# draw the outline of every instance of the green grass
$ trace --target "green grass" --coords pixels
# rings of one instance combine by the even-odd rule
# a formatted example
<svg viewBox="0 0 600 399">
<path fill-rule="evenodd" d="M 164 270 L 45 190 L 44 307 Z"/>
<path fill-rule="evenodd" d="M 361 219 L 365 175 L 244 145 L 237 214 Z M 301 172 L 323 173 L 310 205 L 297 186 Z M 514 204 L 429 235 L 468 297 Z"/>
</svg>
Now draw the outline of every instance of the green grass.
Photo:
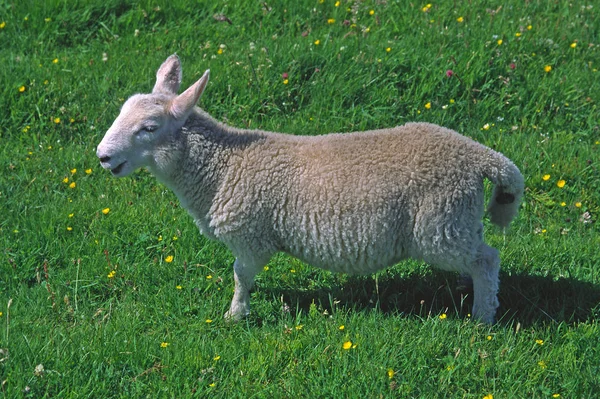
<svg viewBox="0 0 600 399">
<path fill-rule="evenodd" d="M 312 397 L 519 398 L 591 398 L 600 391 L 600 242 L 597 217 L 600 213 L 600 97 L 600 8 L 583 1 L 503 1 L 501 7 L 483 1 L 431 3 L 366 1 L 303 0 L 284 2 L 88 1 L 0 2 L 0 242 L 0 394 L 4 397 L 149 397 Z M 210 67 L 211 80 L 200 104 L 207 112 L 235 126 L 274 130 L 295 134 L 319 134 L 393 126 L 410 121 L 426 121 L 446 125 L 508 155 L 526 176 L 526 196 L 520 214 L 506 235 L 486 223 L 486 241 L 501 251 L 502 262 L 499 322 L 490 328 L 470 320 L 471 293 L 458 290 L 456 276 L 410 261 L 371 276 L 336 275 L 313 268 L 280 254 L 258 278 L 252 297 L 253 314 L 243 323 L 227 324 L 221 319 L 233 295 L 232 256 L 223 245 L 203 239 L 171 193 L 143 170 L 126 179 L 112 179 L 98 164 L 94 149 L 130 94 L 152 90 L 156 68 L 174 51 L 181 55 L 186 88 Z"/>
</svg>

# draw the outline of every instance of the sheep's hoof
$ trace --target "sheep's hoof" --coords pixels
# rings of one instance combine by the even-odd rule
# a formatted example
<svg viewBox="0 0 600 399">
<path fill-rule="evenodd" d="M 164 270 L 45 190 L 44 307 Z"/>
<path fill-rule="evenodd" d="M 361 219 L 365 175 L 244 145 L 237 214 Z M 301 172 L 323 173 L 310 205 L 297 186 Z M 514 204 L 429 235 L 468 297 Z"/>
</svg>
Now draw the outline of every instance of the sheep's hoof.
<svg viewBox="0 0 600 399">
<path fill-rule="evenodd" d="M 239 311 L 235 311 L 231 309 L 224 314 L 224 319 L 228 322 L 238 322 L 242 320 L 248 316 L 249 315 L 249 311 L 245 312 Z"/>
</svg>

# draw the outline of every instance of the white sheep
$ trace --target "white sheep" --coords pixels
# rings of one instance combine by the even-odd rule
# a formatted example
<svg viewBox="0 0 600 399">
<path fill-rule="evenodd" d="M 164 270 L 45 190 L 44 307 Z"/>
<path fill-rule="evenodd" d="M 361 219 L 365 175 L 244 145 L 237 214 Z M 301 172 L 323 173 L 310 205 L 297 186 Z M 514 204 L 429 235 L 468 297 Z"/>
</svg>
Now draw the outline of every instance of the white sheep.
<svg viewBox="0 0 600 399">
<path fill-rule="evenodd" d="M 472 277 L 474 293 L 473 316 L 484 322 L 493 323 L 497 305 L 499 253 L 483 242 L 484 188 L 483 179 L 488 177 L 495 185 L 488 209 L 492 223 L 506 228 L 517 213 L 525 182 L 517 167 L 505 156 L 451 130 L 429 123 L 411 123 L 393 128 L 362 132 L 313 136 L 295 136 L 257 130 L 237 129 L 218 122 L 196 105 L 208 82 L 209 71 L 180 95 L 181 67 L 179 58 L 173 54 L 160 66 L 152 94 L 135 94 L 125 102 L 120 113 L 96 149 L 101 165 L 118 177 L 126 176 L 140 167 L 145 167 L 176 194 L 182 205 L 192 215 L 202 234 L 225 243 L 236 257 L 234 264 L 235 291 L 230 308 L 225 317 L 238 320 L 250 312 L 249 295 L 256 275 L 276 252 L 285 252 L 319 268 L 346 273 L 371 273 L 408 258 L 419 259 L 444 270 L 456 271 Z"/>
</svg>

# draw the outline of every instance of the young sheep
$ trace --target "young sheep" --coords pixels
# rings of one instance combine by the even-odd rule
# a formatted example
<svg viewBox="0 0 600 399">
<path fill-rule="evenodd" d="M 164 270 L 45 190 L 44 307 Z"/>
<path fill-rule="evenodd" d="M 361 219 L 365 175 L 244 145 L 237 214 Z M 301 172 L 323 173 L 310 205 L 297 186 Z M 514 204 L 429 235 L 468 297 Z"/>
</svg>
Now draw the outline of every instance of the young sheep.
<svg viewBox="0 0 600 399">
<path fill-rule="evenodd" d="M 118 177 L 126 176 L 139 167 L 145 167 L 176 194 L 184 208 L 188 210 L 203 234 L 226 244 L 236 257 L 234 264 L 235 292 L 226 318 L 240 319 L 250 312 L 249 293 L 255 276 L 276 252 L 283 251 L 319 268 L 346 273 L 370 273 L 395 264 L 406 258 L 419 259 L 444 270 L 456 271 L 472 277 L 474 292 L 473 316 L 484 322 L 493 323 L 497 305 L 499 252 L 483 243 L 484 177 L 496 184 L 488 209 L 492 223 L 506 228 L 517 213 L 524 186 L 523 178 L 516 166 L 505 156 L 451 130 L 429 123 L 410 123 L 394 128 L 363 132 L 317 136 L 295 136 L 257 130 L 238 129 L 219 123 L 196 105 L 208 82 L 209 71 L 180 95 L 181 69 L 179 57 L 172 55 L 159 68 L 152 94 L 136 94 L 129 98 L 96 150 L 102 166 Z"/>
</svg>

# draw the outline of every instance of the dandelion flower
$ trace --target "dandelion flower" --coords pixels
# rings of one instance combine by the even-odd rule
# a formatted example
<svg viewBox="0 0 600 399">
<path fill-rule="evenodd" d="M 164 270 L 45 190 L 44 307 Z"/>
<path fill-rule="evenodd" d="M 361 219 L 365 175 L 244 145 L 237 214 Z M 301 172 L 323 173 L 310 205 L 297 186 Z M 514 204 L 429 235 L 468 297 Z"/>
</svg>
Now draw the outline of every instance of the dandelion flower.
<svg viewBox="0 0 600 399">
<path fill-rule="evenodd" d="M 386 50 L 386 52 L 389 52 L 387 53 L 391 52 L 391 47 L 387 47 Z"/>
<path fill-rule="evenodd" d="M 461 16 L 457 18 L 457 22 L 462 23 L 464 22 L 464 18 Z"/>
<path fill-rule="evenodd" d="M 559 188 L 563 188 L 565 186 L 566 182 L 567 181 L 560 179 L 557 183 L 557 187 Z"/>
<path fill-rule="evenodd" d="M 74 229 L 72 227 L 68 226 L 67 229 L 67 231 L 71 231 Z"/>
<path fill-rule="evenodd" d="M 544 68 L 544 71 L 547 73 L 551 72 L 552 68 L 552 66 L 548 65 L 547 64 Z"/>
<path fill-rule="evenodd" d="M 76 173 L 77 171 L 77 169 L 75 168 L 73 169 L 70 170 L 70 171 L 72 175 Z"/>
<path fill-rule="evenodd" d="M 538 366 L 539 365 L 541 369 L 546 369 L 547 367 L 547 365 L 545 361 L 542 360 L 538 362 Z"/>
<path fill-rule="evenodd" d="M 489 335 L 485 338 L 489 341 L 492 340 L 493 337 L 490 335 Z"/>
<path fill-rule="evenodd" d="M 562 207 L 565 207 L 566 205 L 566 201 L 565 203 L 564 201 L 560 203 L 561 208 Z"/>
<path fill-rule="evenodd" d="M 71 182 L 71 185 L 70 183 L 69 188 L 74 189 L 76 187 L 76 183 L 75 182 Z"/>
<path fill-rule="evenodd" d="M 339 7 L 340 5 L 340 1 L 335 1 L 337 2 L 333 5 L 336 7 Z"/>
<path fill-rule="evenodd" d="M 445 320 L 447 317 L 446 313 L 441 313 L 443 314 L 439 315 L 439 319 L 441 320 Z"/>
<path fill-rule="evenodd" d="M 18 90 L 20 93 L 24 92 L 26 89 L 27 88 L 23 85 L 19 87 Z"/>
<path fill-rule="evenodd" d="M 169 343 L 167 342 L 162 342 L 160 345 L 161 348 L 167 348 L 169 345 Z"/>
<path fill-rule="evenodd" d="M 582 203 L 580 202 L 576 202 L 575 205 L 575 207 L 580 208 L 582 207 Z"/>
<path fill-rule="evenodd" d="M 182 286 L 181 285 L 177 285 L 176 288 L 177 290 L 181 290 L 182 288 Z"/>
<path fill-rule="evenodd" d="M 59 61 L 58 57 L 57 59 L 56 57 L 52 62 L 55 64 L 57 64 Z"/>
<path fill-rule="evenodd" d="M 542 176 L 542 180 L 546 181 L 550 179 L 551 175 L 550 174 L 546 174 Z"/>
<path fill-rule="evenodd" d="M 527 28 L 527 30 L 531 30 L 532 29 L 532 25 L 528 25 Z"/>
<path fill-rule="evenodd" d="M 269 269 L 269 267 L 268 266 L 264 266 L 263 269 L 264 271 L 268 271 Z"/>
<path fill-rule="evenodd" d="M 104 208 L 103 210 L 102 208 L 102 212 L 105 216 L 106 215 L 110 212 L 110 208 Z"/>
<path fill-rule="evenodd" d="M 345 326 L 343 325 L 341 325 L 337 328 L 341 331 L 343 331 L 345 328 Z"/>
<path fill-rule="evenodd" d="M 216 386 L 216 383 L 212 382 L 214 383 L 209 384 L 209 388 L 210 387 L 212 388 Z"/>
<path fill-rule="evenodd" d="M 314 45 L 318 46 L 320 44 L 320 40 L 318 39 L 314 41 Z"/>
<path fill-rule="evenodd" d="M 117 271 L 113 270 L 111 271 L 107 274 L 107 278 L 111 279 L 114 278 L 115 274 L 116 276 L 116 272 Z"/>
<path fill-rule="evenodd" d="M 3 314 L 3 312 L 0 312 L 0 318 Z"/>
<path fill-rule="evenodd" d="M 60 124 L 61 120 L 59 117 L 57 117 L 53 119 L 54 123 L 56 124 Z"/>
<path fill-rule="evenodd" d="M 577 44 L 578 43 L 574 42 L 570 44 L 570 48 L 574 48 L 572 49 L 576 48 Z"/>
<path fill-rule="evenodd" d="M 426 103 L 424 107 L 427 109 L 430 109 L 431 107 L 431 103 L 429 102 L 427 103 Z"/>
<path fill-rule="evenodd" d="M 389 379 L 392 379 L 393 378 L 395 374 L 394 370 L 390 368 L 390 369 L 387 370 L 387 374 Z"/>
<path fill-rule="evenodd" d="M 224 49 L 220 48 L 217 50 L 217 54 L 221 55 L 222 53 L 223 55 L 223 50 Z"/>
<path fill-rule="evenodd" d="M 370 10 L 369 13 L 369 15 L 374 15 L 375 13 L 375 11 L 374 10 Z"/>
<path fill-rule="evenodd" d="M 498 45 L 502 45 L 503 44 L 503 40 L 501 39 L 500 38 L 497 42 Z"/>
<path fill-rule="evenodd" d="M 303 325 L 300 324 L 300 325 L 295 326 L 295 329 L 298 330 L 298 331 L 303 329 Z"/>
<path fill-rule="evenodd" d="M 288 79 L 284 79 L 283 82 L 284 85 L 286 85 L 290 82 L 289 81 Z"/>
<path fill-rule="evenodd" d="M 327 21 L 328 24 L 333 24 L 335 23 L 335 19 L 333 18 L 329 18 Z"/>
<path fill-rule="evenodd" d="M 544 345 L 544 340 L 540 339 L 538 339 L 534 342 L 536 342 L 536 344 L 541 345 L 539 346 Z"/>
<path fill-rule="evenodd" d="M 490 126 L 490 125 L 491 124 L 487 123 L 481 128 L 484 130 L 489 130 Z"/>
<path fill-rule="evenodd" d="M 89 175 L 90 174 L 92 173 L 92 169 L 90 168 L 88 169 L 87 170 L 86 168 L 85 173 Z"/>
<path fill-rule="evenodd" d="M 69 182 L 69 178 L 67 177 L 66 177 L 61 181 L 66 184 L 67 183 Z"/>
<path fill-rule="evenodd" d="M 0 29 L 4 29 L 6 25 L 6 22 L 4 21 L 3 20 L 0 24 Z"/>
<path fill-rule="evenodd" d="M 212 359 L 215 361 L 216 361 L 220 360 L 221 356 L 217 355 Z"/>
<path fill-rule="evenodd" d="M 555 393 L 551 396 L 554 398 L 559 398 L 561 397 L 560 393 Z M 0 314 L 1 316 L 1 312 Z"/>
<path fill-rule="evenodd" d="M 211 275 L 207 275 L 206 278 L 207 279 L 209 280 L 213 278 L 213 276 Z"/>
<path fill-rule="evenodd" d="M 493 395 L 491 394 L 487 394 L 487 395 L 482 398 L 484 399 L 493 399 Z"/>
<path fill-rule="evenodd" d="M 74 217 L 74 213 L 70 213 L 68 216 L 69 218 L 73 218 Z"/>
<path fill-rule="evenodd" d="M 204 321 L 208 324 L 212 323 L 214 321 L 211 319 L 207 319 Z"/>
<path fill-rule="evenodd" d="M 165 258 L 165 262 L 170 263 L 173 261 L 174 257 L 171 255 L 170 255 Z"/>
<path fill-rule="evenodd" d="M 344 342 L 342 347 L 343 347 L 344 350 L 350 350 L 348 349 L 352 348 L 352 343 L 351 341 L 348 341 Z"/>
<path fill-rule="evenodd" d="M 520 37 L 522 34 L 520 32 L 516 32 L 515 35 L 515 37 Z"/>
</svg>

